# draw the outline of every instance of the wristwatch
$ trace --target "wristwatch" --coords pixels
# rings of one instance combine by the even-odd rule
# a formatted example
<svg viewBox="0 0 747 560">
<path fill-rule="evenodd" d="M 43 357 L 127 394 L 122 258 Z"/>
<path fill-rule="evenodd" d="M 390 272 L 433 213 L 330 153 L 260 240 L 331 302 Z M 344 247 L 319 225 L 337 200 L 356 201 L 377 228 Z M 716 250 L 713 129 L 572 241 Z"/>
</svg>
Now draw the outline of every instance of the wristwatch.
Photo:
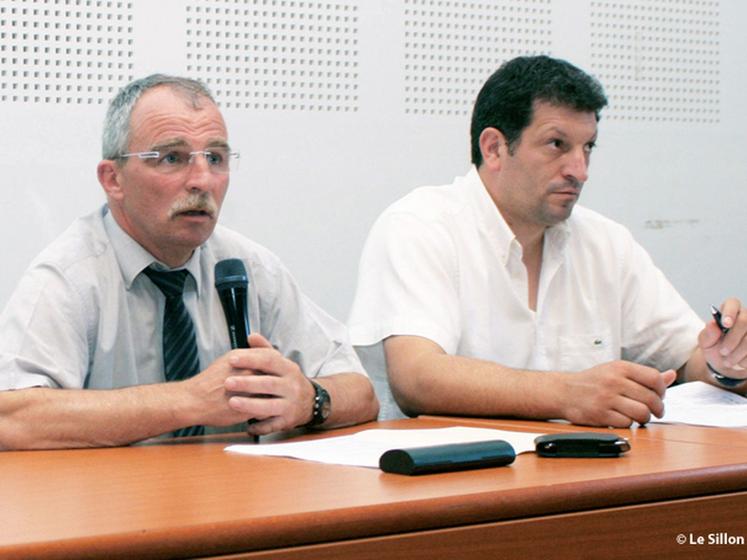
<svg viewBox="0 0 747 560">
<path fill-rule="evenodd" d="M 303 427 L 314 427 L 323 424 L 329 416 L 331 409 L 331 399 L 329 393 L 319 384 L 311 380 L 309 380 L 314 388 L 315 394 L 313 404 L 312 419 Z"/>
</svg>

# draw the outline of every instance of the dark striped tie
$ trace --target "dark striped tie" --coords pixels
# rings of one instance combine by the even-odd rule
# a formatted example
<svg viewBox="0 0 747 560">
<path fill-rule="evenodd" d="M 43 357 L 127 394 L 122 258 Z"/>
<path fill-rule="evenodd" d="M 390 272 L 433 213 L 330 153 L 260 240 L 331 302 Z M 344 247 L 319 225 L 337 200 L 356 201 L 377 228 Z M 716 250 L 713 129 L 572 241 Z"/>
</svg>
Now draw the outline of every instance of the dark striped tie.
<svg viewBox="0 0 747 560">
<path fill-rule="evenodd" d="M 165 297 L 165 304 L 163 322 L 163 356 L 165 377 L 167 381 L 178 381 L 188 378 L 200 372 L 199 358 L 193 322 L 184 304 L 182 296 L 186 279 L 189 274 L 188 270 L 166 271 L 159 271 L 151 268 L 147 268 L 142 271 L 161 291 Z M 204 426 L 193 426 L 175 431 L 174 435 L 178 436 L 197 435 L 204 433 Z"/>
</svg>

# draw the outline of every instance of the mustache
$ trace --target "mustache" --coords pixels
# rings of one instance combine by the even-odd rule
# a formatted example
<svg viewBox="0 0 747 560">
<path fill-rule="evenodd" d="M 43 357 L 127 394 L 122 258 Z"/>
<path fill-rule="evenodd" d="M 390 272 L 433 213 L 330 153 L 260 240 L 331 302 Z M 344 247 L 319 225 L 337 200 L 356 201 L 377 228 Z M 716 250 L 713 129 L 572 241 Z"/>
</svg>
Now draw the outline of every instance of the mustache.
<svg viewBox="0 0 747 560">
<path fill-rule="evenodd" d="M 217 205 L 212 196 L 208 193 L 204 192 L 192 193 L 186 197 L 175 202 L 169 211 L 169 217 L 172 218 L 179 214 L 187 212 L 204 212 L 213 217 L 217 216 L 218 209 Z"/>
</svg>

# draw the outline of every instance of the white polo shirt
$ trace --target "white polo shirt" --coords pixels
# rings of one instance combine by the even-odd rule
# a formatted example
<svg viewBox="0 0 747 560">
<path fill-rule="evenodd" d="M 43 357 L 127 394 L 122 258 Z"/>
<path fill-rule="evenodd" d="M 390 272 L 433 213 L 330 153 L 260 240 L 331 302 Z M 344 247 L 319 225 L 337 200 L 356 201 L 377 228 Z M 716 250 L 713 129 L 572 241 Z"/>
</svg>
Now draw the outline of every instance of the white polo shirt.
<svg viewBox="0 0 747 560">
<path fill-rule="evenodd" d="M 390 206 L 373 225 L 361 257 L 357 290 L 349 322 L 352 344 L 363 346 L 374 344 L 392 335 L 417 335 L 434 341 L 449 354 L 494 361 L 510 367 L 543 370 L 577 371 L 619 358 L 665 370 L 682 366 L 690 357 L 703 324 L 625 227 L 577 204 L 570 219 L 546 231 L 536 313 L 528 307 L 528 284 L 521 246 L 501 216 L 474 168 L 448 186 L 419 188 Z"/>
</svg>

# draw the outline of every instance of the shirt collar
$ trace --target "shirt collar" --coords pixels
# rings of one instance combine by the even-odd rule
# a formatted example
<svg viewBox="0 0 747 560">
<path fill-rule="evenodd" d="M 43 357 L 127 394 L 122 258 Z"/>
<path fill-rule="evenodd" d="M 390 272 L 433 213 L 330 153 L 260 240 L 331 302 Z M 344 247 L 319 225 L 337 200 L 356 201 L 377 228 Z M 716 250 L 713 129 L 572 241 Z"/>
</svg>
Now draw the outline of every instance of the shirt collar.
<svg viewBox="0 0 747 560">
<path fill-rule="evenodd" d="M 124 281 L 126 289 L 130 290 L 134 281 L 145 268 L 152 265 L 158 270 L 172 270 L 153 256 L 123 230 L 113 217 L 107 205 L 103 209 L 104 215 L 103 219 L 105 228 L 118 262 Z M 174 270 L 186 269 L 194 279 L 198 297 L 202 290 L 200 259 L 202 247 L 198 247 L 187 262 Z"/>
<path fill-rule="evenodd" d="M 478 173 L 477 168 L 473 165 L 464 178 L 476 216 L 479 222 L 479 228 L 488 238 L 499 252 L 500 257 L 504 264 L 508 261 L 512 251 L 520 251 L 520 245 L 515 235 L 501 214 Z M 545 256 L 554 257 L 562 252 L 566 245 L 570 232 L 570 227 L 567 220 L 545 230 L 545 239 L 544 252 Z"/>
</svg>

